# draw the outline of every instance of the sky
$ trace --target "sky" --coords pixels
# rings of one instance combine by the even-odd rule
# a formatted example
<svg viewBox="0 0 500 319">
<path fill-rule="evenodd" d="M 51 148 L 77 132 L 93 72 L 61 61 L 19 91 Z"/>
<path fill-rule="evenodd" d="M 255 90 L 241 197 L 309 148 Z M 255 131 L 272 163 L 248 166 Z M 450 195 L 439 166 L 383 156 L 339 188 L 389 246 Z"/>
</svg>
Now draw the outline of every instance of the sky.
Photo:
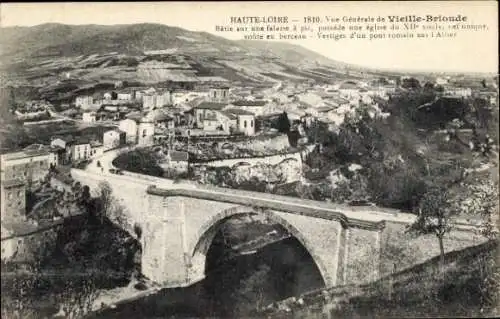
<svg viewBox="0 0 500 319">
<path fill-rule="evenodd" d="M 194 31 L 204 31 L 231 39 L 241 39 L 243 34 L 235 32 L 216 32 L 215 25 L 230 26 L 230 17 L 253 16 L 286 16 L 290 19 L 302 20 L 307 16 L 319 16 L 324 20 L 325 16 L 341 17 L 377 17 L 417 15 L 467 16 L 467 24 L 486 25 L 488 30 L 459 32 L 456 38 L 356 40 L 345 39 L 337 41 L 329 39 L 288 40 L 287 42 L 301 45 L 335 60 L 375 68 L 426 71 L 483 72 L 498 72 L 498 5 L 496 1 L 487 1 L 383 2 L 305 2 L 202 2 L 78 3 L 8 3 L 0 4 L 0 23 L 1 27 L 14 26 L 31 26 L 44 23 L 85 24 L 100 24 L 105 25 L 143 23 L 158 23 L 185 28 Z"/>
</svg>

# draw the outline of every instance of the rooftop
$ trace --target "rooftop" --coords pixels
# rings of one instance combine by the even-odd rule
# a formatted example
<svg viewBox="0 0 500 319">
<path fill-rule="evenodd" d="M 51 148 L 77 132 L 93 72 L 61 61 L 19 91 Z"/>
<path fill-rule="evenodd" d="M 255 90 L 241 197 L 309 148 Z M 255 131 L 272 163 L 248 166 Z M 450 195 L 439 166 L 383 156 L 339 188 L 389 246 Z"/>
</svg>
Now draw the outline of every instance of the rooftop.
<svg viewBox="0 0 500 319">
<path fill-rule="evenodd" d="M 48 150 L 44 149 L 40 150 L 34 149 L 36 150 L 29 149 L 27 150 L 26 150 L 15 152 L 2 154 L 1 156 L 3 160 L 13 160 L 32 157 L 38 156 L 49 155 L 50 153 Z"/>
<path fill-rule="evenodd" d="M 260 100 L 253 101 L 243 100 L 239 100 L 231 103 L 232 105 L 239 106 L 257 106 L 261 107 L 266 105 L 266 101 Z"/>
<path fill-rule="evenodd" d="M 251 112 L 240 109 L 234 108 L 230 109 L 227 109 L 226 112 L 229 113 L 237 115 L 250 115 L 254 116 L 255 114 Z"/>
<path fill-rule="evenodd" d="M 188 161 L 189 156 L 187 152 L 177 151 L 170 151 L 169 154 L 171 160 L 174 161 Z"/>
<path fill-rule="evenodd" d="M 321 107 L 316 108 L 317 112 L 328 112 L 334 109 L 333 107 L 325 106 Z"/>
<path fill-rule="evenodd" d="M 2 186 L 5 188 L 11 188 L 21 186 L 22 186 L 26 183 L 23 180 L 19 179 L 12 179 L 10 180 L 6 180 L 2 182 Z"/>
<path fill-rule="evenodd" d="M 168 114 L 168 113 L 161 109 L 155 109 L 157 110 L 150 111 L 145 117 L 152 121 L 158 122 L 170 120 L 174 119 Z"/>
<path fill-rule="evenodd" d="M 357 89 L 358 87 L 356 83 L 352 82 L 345 82 L 340 85 L 339 89 Z"/>
<path fill-rule="evenodd" d="M 237 116 L 233 113 L 226 111 L 221 111 L 220 113 L 225 116 L 229 118 L 231 120 L 233 120 L 237 118 Z"/>
<path fill-rule="evenodd" d="M 221 110 L 227 105 L 223 103 L 205 102 L 203 102 L 197 106 L 195 107 L 198 109 L 206 109 L 217 110 Z"/>
</svg>

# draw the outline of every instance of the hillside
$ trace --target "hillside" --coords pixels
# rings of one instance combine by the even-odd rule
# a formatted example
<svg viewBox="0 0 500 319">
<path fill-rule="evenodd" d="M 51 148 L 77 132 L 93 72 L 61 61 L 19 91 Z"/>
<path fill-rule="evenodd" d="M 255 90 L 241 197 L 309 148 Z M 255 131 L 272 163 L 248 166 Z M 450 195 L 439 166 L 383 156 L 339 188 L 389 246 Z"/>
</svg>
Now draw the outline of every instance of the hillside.
<svg viewBox="0 0 500 319">
<path fill-rule="evenodd" d="M 346 286 L 311 292 L 298 298 L 291 298 L 269 306 L 258 315 L 270 318 L 367 318 L 442 317 L 453 317 L 498 316 L 498 301 L 499 269 L 496 259 L 498 255 L 498 241 L 491 241 L 484 244 L 467 248 L 463 250 L 450 252 L 446 256 L 447 263 L 442 274 L 439 273 L 439 258 L 436 257 L 414 267 L 384 278 L 364 286 Z"/>
<path fill-rule="evenodd" d="M 72 56 L 99 53 L 115 52 L 127 54 L 141 54 L 145 51 L 165 49 L 169 47 L 179 47 L 188 49 L 203 43 L 209 43 L 220 51 L 230 51 L 234 44 L 225 39 L 198 32 L 193 32 L 179 28 L 156 24 L 114 25 L 110 26 L 94 25 L 67 25 L 50 23 L 31 27 L 13 27 L 3 28 L 0 36 L 1 52 L 2 56 L 29 57 L 52 56 Z M 194 42 L 178 37 L 193 38 Z"/>
<path fill-rule="evenodd" d="M 49 23 L 31 27 L 3 27 L 0 36 L 0 67 L 6 71 L 4 75 L 11 81 L 24 80 L 35 81 L 37 85 L 44 86 L 44 81 L 59 75 L 74 71 L 72 75 L 84 80 L 94 81 L 111 80 L 129 80 L 135 77 L 136 68 L 144 61 L 164 61 L 166 57 L 182 56 L 194 73 L 206 76 L 221 76 L 231 81 L 276 81 L 276 77 L 267 78 L 266 71 L 273 72 L 281 77 L 295 79 L 305 77 L 298 69 L 322 66 L 344 69 L 345 64 L 334 61 L 297 45 L 282 43 L 270 43 L 246 41 L 233 41 L 204 32 L 195 32 L 176 27 L 158 24 L 104 25 L 69 25 Z M 166 79 L 153 77 L 153 82 L 160 82 Z M 138 79 L 148 83 L 149 79 Z"/>
<path fill-rule="evenodd" d="M 319 64 L 320 65 L 341 68 L 348 67 L 347 63 L 340 62 L 329 59 L 322 55 L 298 45 L 284 42 L 275 42 L 251 40 L 239 40 L 237 43 L 257 53 L 262 53 L 266 56 L 275 57 L 292 64 L 299 65 L 309 64 L 311 67 Z"/>
</svg>

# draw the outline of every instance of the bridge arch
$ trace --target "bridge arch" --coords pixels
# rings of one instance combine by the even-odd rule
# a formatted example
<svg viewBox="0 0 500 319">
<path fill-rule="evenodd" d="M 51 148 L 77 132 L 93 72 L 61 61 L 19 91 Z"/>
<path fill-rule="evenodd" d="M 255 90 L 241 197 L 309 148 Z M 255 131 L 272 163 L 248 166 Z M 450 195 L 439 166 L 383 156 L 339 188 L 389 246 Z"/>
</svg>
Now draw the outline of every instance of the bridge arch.
<svg viewBox="0 0 500 319">
<path fill-rule="evenodd" d="M 191 276 L 201 278 L 205 277 L 205 269 L 207 254 L 213 240 L 218 232 L 226 221 L 231 218 L 240 215 L 263 215 L 268 219 L 278 224 L 287 230 L 289 234 L 297 239 L 310 255 L 321 275 L 325 286 L 331 286 L 334 278 L 330 278 L 328 270 L 323 259 L 324 258 L 309 241 L 298 229 L 285 219 L 274 212 L 269 210 L 264 210 L 243 206 L 237 206 L 222 211 L 215 215 L 200 227 L 193 245 L 188 251 L 191 252 L 190 257 Z"/>
</svg>

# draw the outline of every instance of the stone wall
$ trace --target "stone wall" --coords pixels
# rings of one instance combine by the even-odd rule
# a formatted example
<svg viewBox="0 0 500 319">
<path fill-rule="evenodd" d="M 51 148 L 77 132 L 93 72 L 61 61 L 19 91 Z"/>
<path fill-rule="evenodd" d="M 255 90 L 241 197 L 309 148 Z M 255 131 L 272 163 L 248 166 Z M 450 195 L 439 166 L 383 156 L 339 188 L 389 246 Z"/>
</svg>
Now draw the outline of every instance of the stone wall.
<svg viewBox="0 0 500 319">
<path fill-rule="evenodd" d="M 391 222 L 387 222 L 381 238 L 381 266 L 380 268 L 381 276 L 400 271 L 425 261 L 440 254 L 439 245 L 437 237 L 432 234 L 421 236 L 416 236 L 405 232 L 406 224 Z M 456 229 L 444 236 L 444 243 L 445 253 L 480 244 L 486 241 L 484 237 L 477 235 L 471 230 L 460 229 Z"/>
<path fill-rule="evenodd" d="M 12 262 L 29 263 L 34 261 L 41 257 L 41 252 L 46 253 L 50 252 L 54 249 L 57 236 L 57 228 L 61 225 L 57 225 L 56 227 L 34 232 L 29 234 L 19 234 L 18 236 L 5 238 L 7 234 L 1 233 L 4 238 L 1 242 L 1 258 L 3 262 Z"/>
<path fill-rule="evenodd" d="M 258 157 L 239 158 L 225 159 L 221 160 L 207 161 L 196 165 L 200 165 L 214 167 L 231 167 L 237 164 L 245 163 L 251 165 L 263 164 L 274 165 L 279 163 L 287 159 L 295 159 L 302 163 L 302 160 L 300 152 L 295 152 L 293 153 L 286 153 L 274 155 Z"/>
<path fill-rule="evenodd" d="M 345 263 L 344 284 L 353 284 L 366 283 L 377 279 L 379 275 L 380 251 L 380 234 L 378 231 L 353 228 L 349 228 L 346 233 L 347 241 L 345 259 L 346 257 Z"/>
</svg>

